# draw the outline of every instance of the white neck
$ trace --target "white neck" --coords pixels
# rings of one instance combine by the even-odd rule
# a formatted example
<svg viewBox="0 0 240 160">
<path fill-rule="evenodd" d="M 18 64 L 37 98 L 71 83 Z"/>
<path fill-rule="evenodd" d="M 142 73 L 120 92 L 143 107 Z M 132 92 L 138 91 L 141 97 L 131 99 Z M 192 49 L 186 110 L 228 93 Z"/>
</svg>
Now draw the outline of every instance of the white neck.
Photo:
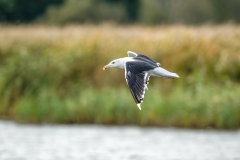
<svg viewBox="0 0 240 160">
<path fill-rule="evenodd" d="M 123 57 L 125 58 L 120 58 L 118 59 L 120 63 L 119 64 L 118 68 L 125 69 L 125 63 L 129 61 L 133 61 L 133 58 L 131 57 Z"/>
</svg>

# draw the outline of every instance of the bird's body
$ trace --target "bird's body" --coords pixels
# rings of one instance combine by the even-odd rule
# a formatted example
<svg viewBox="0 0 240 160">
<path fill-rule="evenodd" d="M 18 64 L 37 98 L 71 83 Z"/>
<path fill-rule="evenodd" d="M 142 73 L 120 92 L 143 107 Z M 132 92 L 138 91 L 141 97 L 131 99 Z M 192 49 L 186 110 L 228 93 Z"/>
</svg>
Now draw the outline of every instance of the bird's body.
<svg viewBox="0 0 240 160">
<path fill-rule="evenodd" d="M 144 55 L 140 54 L 130 51 L 128 51 L 128 57 L 120 58 L 112 61 L 107 65 L 103 67 L 103 70 L 110 68 L 116 67 L 117 68 L 125 69 L 125 75 L 126 81 L 130 89 L 132 95 L 140 110 L 141 110 L 140 104 L 142 103 L 146 89 L 148 89 L 147 86 L 149 79 L 150 76 L 155 76 L 169 78 L 179 78 L 179 76 L 175 73 L 170 72 L 160 67 L 160 63 L 157 62 Z"/>
</svg>

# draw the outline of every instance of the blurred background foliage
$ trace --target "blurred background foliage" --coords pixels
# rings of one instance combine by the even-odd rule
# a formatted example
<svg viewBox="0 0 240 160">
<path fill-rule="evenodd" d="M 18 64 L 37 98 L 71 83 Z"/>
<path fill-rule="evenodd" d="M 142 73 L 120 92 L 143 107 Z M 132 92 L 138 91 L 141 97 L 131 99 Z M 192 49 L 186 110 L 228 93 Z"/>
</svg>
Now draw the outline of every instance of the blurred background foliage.
<svg viewBox="0 0 240 160">
<path fill-rule="evenodd" d="M 62 0 L 50 0 L 52 1 L 46 0 L 37 0 L 39 1 L 23 0 L 20 1 L 16 0 L 0 0 L 0 21 L 3 22 L 28 22 L 32 21 L 37 17 L 43 14 L 49 5 L 58 4 L 62 3 L 64 1 Z"/>
<path fill-rule="evenodd" d="M 16 0 L 0 0 L 0 22 L 12 23 L 35 22 L 46 24 L 60 24 L 60 25 L 72 23 L 98 23 L 102 22 L 125 23 L 136 23 L 154 25 L 163 23 L 166 24 L 174 24 L 178 23 L 191 24 L 214 23 L 223 23 L 231 21 L 236 23 L 240 22 L 240 0 L 204 0 L 200 1 L 192 0 L 118 0 L 50 0 L 52 1 L 44 0 L 35 1 L 29 0 L 24 0 L 20 1 Z"/>
<path fill-rule="evenodd" d="M 217 26 L 188 27 L 184 26 L 169 26 L 153 27 L 97 25 L 55 27 L 37 26 L 29 26 L 0 26 L 0 117 L 20 121 L 38 123 L 46 122 L 57 123 L 88 123 L 111 124 L 126 124 L 187 127 L 202 128 L 210 127 L 219 128 L 238 128 L 240 124 L 240 82 L 240 31 L 238 26 L 231 25 Z M 126 56 L 127 49 L 145 54 L 161 63 L 162 67 L 179 74 L 181 78 L 172 80 L 152 77 L 142 105 L 142 111 L 139 111 L 130 93 L 124 77 L 124 71 L 119 69 L 110 69 L 104 72 L 101 68 L 113 59 Z"/>
<path fill-rule="evenodd" d="M 13 119 L 20 122 L 26 122 L 41 123 L 45 122 L 56 123 L 88 123 L 111 124 L 126 124 L 187 127 L 202 128 L 212 127 L 217 128 L 239 128 L 240 124 L 240 53 L 240 28 L 238 24 L 240 20 L 240 0 L 203 0 L 199 1 L 193 0 L 50 0 L 41 0 L 37 1 L 27 0 L 0 0 L 0 118 Z M 151 78 L 147 93 L 145 97 L 141 113 L 137 108 L 126 84 L 123 70 L 110 69 L 105 72 L 102 71 L 102 67 L 112 60 L 120 57 L 125 57 L 128 50 L 135 51 L 146 55 L 161 63 L 162 67 L 179 74 L 181 79 L 171 80 L 167 79 Z"/>
</svg>

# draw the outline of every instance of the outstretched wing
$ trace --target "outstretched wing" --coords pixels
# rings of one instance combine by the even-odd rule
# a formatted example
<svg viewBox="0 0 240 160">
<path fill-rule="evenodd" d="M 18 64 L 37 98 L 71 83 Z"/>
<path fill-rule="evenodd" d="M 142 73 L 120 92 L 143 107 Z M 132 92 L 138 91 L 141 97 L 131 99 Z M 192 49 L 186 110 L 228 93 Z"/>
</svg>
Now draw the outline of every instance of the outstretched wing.
<svg viewBox="0 0 240 160">
<path fill-rule="evenodd" d="M 144 95 L 145 93 L 145 89 L 147 89 L 147 86 L 149 78 L 147 71 L 155 68 L 156 67 L 152 65 L 142 61 L 129 61 L 131 62 L 126 62 L 125 67 L 125 75 L 126 81 L 128 85 L 132 95 L 136 103 L 140 110 L 141 110 L 140 104 L 143 102 Z"/>
<path fill-rule="evenodd" d="M 127 52 L 128 56 L 128 57 L 132 57 L 137 60 L 141 60 L 146 62 L 151 63 L 155 65 L 160 66 L 160 63 L 157 62 L 146 56 L 135 52 L 129 51 Z"/>
</svg>

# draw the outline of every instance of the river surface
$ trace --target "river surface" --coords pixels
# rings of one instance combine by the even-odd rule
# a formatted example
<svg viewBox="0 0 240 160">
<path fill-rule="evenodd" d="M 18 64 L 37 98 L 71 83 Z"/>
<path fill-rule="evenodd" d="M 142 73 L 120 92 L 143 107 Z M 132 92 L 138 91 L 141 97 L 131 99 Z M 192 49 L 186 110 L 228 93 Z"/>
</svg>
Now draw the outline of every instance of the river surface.
<svg viewBox="0 0 240 160">
<path fill-rule="evenodd" d="M 90 125 L 38 125 L 20 124 L 8 121 L 0 121 L 0 160 L 240 160 L 240 130 L 234 131 L 199 130 L 195 130 L 168 128 L 144 128 L 133 126 L 112 126 Z"/>
</svg>

